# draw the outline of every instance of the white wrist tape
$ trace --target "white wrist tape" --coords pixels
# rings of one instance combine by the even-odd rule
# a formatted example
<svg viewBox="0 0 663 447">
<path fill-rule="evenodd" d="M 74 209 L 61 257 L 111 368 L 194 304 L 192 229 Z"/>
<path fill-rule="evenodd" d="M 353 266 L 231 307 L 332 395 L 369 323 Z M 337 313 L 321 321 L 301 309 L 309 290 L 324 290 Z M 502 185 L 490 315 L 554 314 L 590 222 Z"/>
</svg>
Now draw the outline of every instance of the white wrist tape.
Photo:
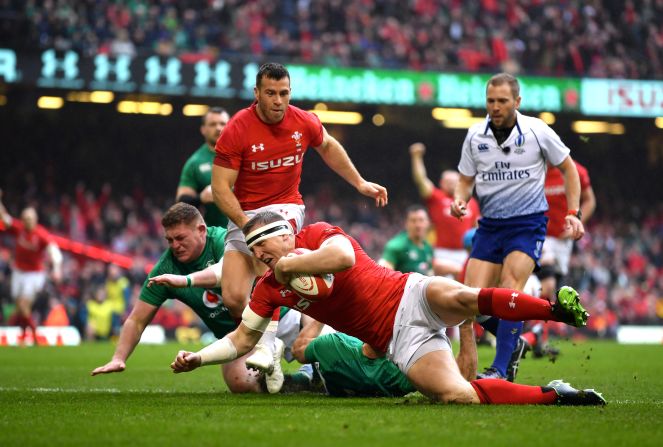
<svg viewBox="0 0 663 447">
<path fill-rule="evenodd" d="M 215 275 L 217 283 L 216 284 L 217 286 L 221 286 L 222 271 L 223 259 L 222 257 L 221 260 L 217 263 L 211 266 Z"/>
<path fill-rule="evenodd" d="M 237 358 L 237 350 L 234 344 L 228 337 L 225 337 L 213 343 L 200 350 L 198 353 L 201 358 L 201 366 L 212 364 L 226 363 Z"/>
<path fill-rule="evenodd" d="M 249 306 L 246 306 L 243 312 L 242 317 L 242 323 L 247 327 L 252 330 L 264 333 L 270 323 L 271 318 L 266 318 L 262 317 L 251 310 Z"/>
</svg>

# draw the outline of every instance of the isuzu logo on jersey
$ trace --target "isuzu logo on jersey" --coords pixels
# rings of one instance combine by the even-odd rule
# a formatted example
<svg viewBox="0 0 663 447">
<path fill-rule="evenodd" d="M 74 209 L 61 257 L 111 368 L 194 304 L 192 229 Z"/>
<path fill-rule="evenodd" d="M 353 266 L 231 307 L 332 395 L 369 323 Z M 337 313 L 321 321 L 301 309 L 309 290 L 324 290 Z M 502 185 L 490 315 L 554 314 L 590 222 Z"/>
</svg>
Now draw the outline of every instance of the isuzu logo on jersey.
<svg viewBox="0 0 663 447">
<path fill-rule="evenodd" d="M 203 292 L 203 302 L 207 308 L 214 308 L 218 307 L 221 303 L 222 301 L 221 297 L 217 294 L 208 290 L 205 290 L 204 294 Z"/>
<path fill-rule="evenodd" d="M 294 166 L 303 162 L 303 154 L 297 154 L 293 156 L 288 156 L 277 159 L 267 161 L 251 162 L 251 169 L 254 171 L 263 171 L 280 167 Z"/>
<path fill-rule="evenodd" d="M 261 152 L 265 150 L 263 142 L 258 144 L 259 145 L 252 145 L 252 152 L 254 153 L 258 151 L 259 149 Z"/>
</svg>

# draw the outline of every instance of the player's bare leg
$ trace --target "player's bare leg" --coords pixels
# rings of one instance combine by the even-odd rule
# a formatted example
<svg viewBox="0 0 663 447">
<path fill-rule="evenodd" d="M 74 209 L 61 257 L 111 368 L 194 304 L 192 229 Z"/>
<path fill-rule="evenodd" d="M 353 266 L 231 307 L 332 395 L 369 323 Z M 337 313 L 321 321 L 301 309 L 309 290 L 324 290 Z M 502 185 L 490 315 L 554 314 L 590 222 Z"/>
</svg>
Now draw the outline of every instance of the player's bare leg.
<svg viewBox="0 0 663 447">
<path fill-rule="evenodd" d="M 407 377 L 420 392 L 433 400 L 445 403 L 459 403 L 463 404 L 480 403 L 479 397 L 473 387 L 462 376 L 451 351 L 440 350 L 428 353 L 415 362 L 408 372 Z"/>
<path fill-rule="evenodd" d="M 243 311 L 248 302 L 248 299 L 255 276 L 252 258 L 248 254 L 235 250 L 225 252 L 223 259 L 223 274 L 221 284 L 224 305 L 228 308 L 232 317 L 236 319 L 240 319 Z"/>
<path fill-rule="evenodd" d="M 259 262 L 252 257 L 240 251 L 233 250 L 225 253 L 223 263 L 222 289 L 224 305 L 229 309 L 230 313 L 234 318 L 239 319 L 247 303 L 256 275 L 256 267 L 253 262 Z M 253 353 L 245 359 L 245 368 L 250 368 L 265 373 L 268 391 L 272 393 L 278 392 L 282 386 L 284 378 L 281 368 L 280 359 L 282 352 L 277 349 L 275 335 L 278 322 L 272 322 L 265 332 Z"/>
</svg>

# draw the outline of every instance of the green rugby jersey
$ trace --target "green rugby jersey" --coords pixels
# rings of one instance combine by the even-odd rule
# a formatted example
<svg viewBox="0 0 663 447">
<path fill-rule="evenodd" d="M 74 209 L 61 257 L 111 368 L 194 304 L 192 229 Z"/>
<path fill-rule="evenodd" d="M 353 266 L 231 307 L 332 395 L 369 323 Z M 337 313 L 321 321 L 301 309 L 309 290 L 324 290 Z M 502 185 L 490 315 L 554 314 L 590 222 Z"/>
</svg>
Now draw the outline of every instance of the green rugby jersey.
<svg viewBox="0 0 663 447">
<path fill-rule="evenodd" d="M 421 247 L 415 244 L 408 238 L 407 232 L 402 231 L 386 243 L 383 253 L 382 258 L 389 262 L 394 266 L 394 270 L 400 271 L 405 273 L 416 272 L 426 275 L 431 274 L 433 263 L 433 249 L 429 242 L 424 240 Z"/>
<path fill-rule="evenodd" d="M 406 377 L 395 364 L 385 358 L 371 359 L 364 356 L 362 352 L 362 342 L 358 339 L 342 333 L 334 333 L 320 336 L 311 341 L 305 351 L 305 357 L 308 362 L 318 362 L 320 372 L 325 381 L 326 388 L 331 396 L 403 396 L 416 390 Z"/>
<path fill-rule="evenodd" d="M 208 145 L 205 143 L 192 154 L 186 162 L 182 170 L 179 185 L 193 188 L 199 194 L 211 183 L 212 167 L 215 153 L 209 149 Z M 213 202 L 204 204 L 205 212 L 204 218 L 206 223 L 211 226 L 227 227 L 228 219 Z"/>
<path fill-rule="evenodd" d="M 221 338 L 228 333 L 235 329 L 237 325 L 222 302 L 221 288 L 206 289 L 197 287 L 185 288 L 173 288 L 162 285 L 154 285 L 147 287 L 147 278 L 141 290 L 140 299 L 145 302 L 160 307 L 167 299 L 178 299 L 187 305 L 198 315 L 217 338 Z M 209 227 L 204 251 L 198 259 L 188 264 L 181 263 L 173 256 L 170 249 L 165 251 L 148 276 L 148 278 L 167 273 L 181 275 L 187 275 L 206 268 L 217 263 L 222 259 L 224 251 L 224 240 L 227 230 L 219 227 Z"/>
</svg>

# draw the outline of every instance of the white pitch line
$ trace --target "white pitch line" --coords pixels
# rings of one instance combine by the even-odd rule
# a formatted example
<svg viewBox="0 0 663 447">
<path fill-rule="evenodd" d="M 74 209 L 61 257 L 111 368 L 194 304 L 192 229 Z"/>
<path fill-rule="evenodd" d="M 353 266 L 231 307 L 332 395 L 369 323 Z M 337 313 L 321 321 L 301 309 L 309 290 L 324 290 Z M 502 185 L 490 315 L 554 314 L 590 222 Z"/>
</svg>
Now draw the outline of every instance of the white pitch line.
<svg viewBox="0 0 663 447">
<path fill-rule="evenodd" d="M 88 389 L 72 388 L 58 388 L 36 387 L 25 388 L 13 387 L 0 387 L 0 392 L 26 392 L 49 393 L 141 393 L 164 394 L 171 394 L 185 392 L 189 394 L 199 394 L 208 393 L 208 391 L 185 391 L 156 389 L 128 389 L 106 388 L 94 388 Z"/>
</svg>

